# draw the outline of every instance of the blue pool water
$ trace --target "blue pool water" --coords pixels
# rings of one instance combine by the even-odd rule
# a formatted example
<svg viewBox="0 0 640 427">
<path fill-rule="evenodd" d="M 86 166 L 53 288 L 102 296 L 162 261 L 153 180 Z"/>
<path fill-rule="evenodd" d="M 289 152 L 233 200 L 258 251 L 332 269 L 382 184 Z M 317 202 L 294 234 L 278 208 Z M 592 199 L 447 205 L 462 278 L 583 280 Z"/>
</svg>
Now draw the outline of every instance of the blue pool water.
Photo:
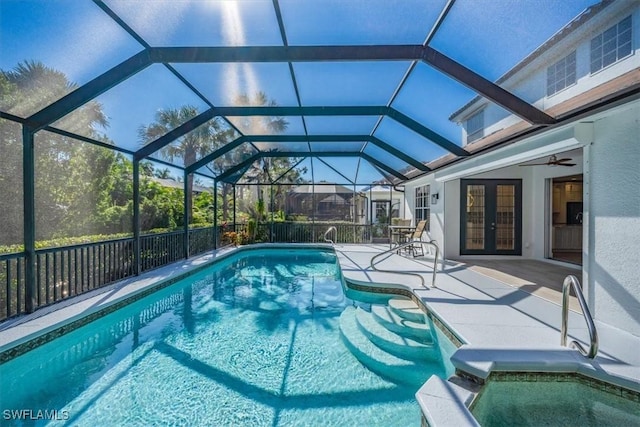
<svg viewBox="0 0 640 427">
<path fill-rule="evenodd" d="M 186 279 L 72 332 L 0 366 L 2 386 L 1 416 L 3 425 L 43 425 L 50 421 L 11 421 L 6 419 L 6 410 L 32 409 L 31 418 L 36 418 L 39 410 L 57 410 L 52 425 L 148 425 L 285 426 L 293 425 L 354 426 L 420 426 L 420 412 L 414 396 L 418 386 L 404 384 L 373 373 L 357 360 L 341 340 L 339 328 L 340 315 L 348 307 L 356 304 L 365 309 L 367 304 L 350 300 L 344 296 L 341 276 L 335 253 L 315 250 L 270 250 L 240 252 Z M 417 373 L 426 379 L 437 370 L 442 376 L 447 369 L 441 364 L 436 369 Z"/>
<path fill-rule="evenodd" d="M 592 388 L 574 381 L 510 382 L 489 382 L 472 411 L 474 416 L 483 427 L 533 426 L 561 426 L 606 427 L 640 426 L 640 404 L 629 399 Z"/>
</svg>

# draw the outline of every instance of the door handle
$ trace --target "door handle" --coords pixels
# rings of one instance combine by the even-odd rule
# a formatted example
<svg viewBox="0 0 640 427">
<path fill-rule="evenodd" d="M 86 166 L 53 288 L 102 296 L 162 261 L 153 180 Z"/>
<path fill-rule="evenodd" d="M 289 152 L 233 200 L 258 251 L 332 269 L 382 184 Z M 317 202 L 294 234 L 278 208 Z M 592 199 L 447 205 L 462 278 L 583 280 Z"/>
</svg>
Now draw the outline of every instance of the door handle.
<svg viewBox="0 0 640 427">
<path fill-rule="evenodd" d="M 494 226 L 496 225 L 495 222 L 493 222 L 489 225 L 491 225 L 491 229 L 494 230 L 495 230 L 496 227 Z"/>
</svg>

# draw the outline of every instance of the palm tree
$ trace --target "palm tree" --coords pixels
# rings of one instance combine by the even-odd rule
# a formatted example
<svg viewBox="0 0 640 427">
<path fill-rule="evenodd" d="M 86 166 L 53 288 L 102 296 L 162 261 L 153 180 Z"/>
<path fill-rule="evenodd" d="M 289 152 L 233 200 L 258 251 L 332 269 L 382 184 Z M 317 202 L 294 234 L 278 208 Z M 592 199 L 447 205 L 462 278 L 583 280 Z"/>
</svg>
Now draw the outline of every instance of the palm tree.
<svg viewBox="0 0 640 427">
<path fill-rule="evenodd" d="M 289 124 L 287 120 L 282 117 L 253 116 L 255 117 L 239 117 L 238 128 L 250 134 L 258 135 L 263 134 L 281 134 L 286 130 Z M 238 164 L 252 154 L 251 146 L 245 146 L 231 151 L 213 161 L 209 168 L 217 175 L 227 170 L 230 166 Z M 277 106 L 276 100 L 270 100 L 264 92 L 260 91 L 251 96 L 245 95 L 240 95 L 235 99 L 233 104 L 237 106 Z M 256 162 L 256 164 L 252 165 L 247 174 L 253 177 L 248 181 L 269 182 L 268 178 L 265 179 L 264 174 L 257 180 L 253 178 L 258 169 L 262 170 L 257 164 L 262 162 Z M 227 183 L 221 183 L 222 201 L 226 201 L 231 191 L 231 185 Z M 224 220 L 228 220 L 228 207 L 226 203 L 222 203 L 222 215 Z M 263 199 L 261 191 L 259 189 L 259 199 Z M 263 162 L 268 159 L 262 159 Z"/>
<path fill-rule="evenodd" d="M 0 109 L 23 117 L 33 114 L 61 98 L 76 89 L 78 85 L 70 81 L 64 73 L 49 67 L 38 61 L 25 61 L 18 64 L 12 71 L 0 71 L 0 80 L 2 80 L 2 96 L 0 100 Z M 107 119 L 102 110 L 102 106 L 97 101 L 91 101 L 63 118 L 57 126 L 69 131 L 87 136 L 95 136 L 95 125 L 107 127 Z M 14 92 L 19 96 L 9 96 L 8 90 Z"/>
<path fill-rule="evenodd" d="M 140 164 L 140 171 L 142 175 L 147 176 L 153 176 L 154 174 L 154 168 L 153 164 L 149 161 L 141 161 Z"/>
<path fill-rule="evenodd" d="M 287 128 L 289 123 L 282 117 L 270 117 L 260 116 L 258 117 L 243 117 L 240 128 L 254 134 L 282 134 Z M 260 186 L 261 183 L 269 183 L 271 180 L 269 174 L 271 165 L 275 159 L 267 158 L 262 158 L 261 160 L 252 165 L 247 173 L 249 180 L 258 184 L 258 196 L 259 200 L 263 199 L 262 192 Z M 252 99 L 245 95 L 238 96 L 235 102 L 236 105 L 271 106 L 277 106 L 276 101 L 268 99 L 267 95 L 263 92 L 257 92 Z"/>
<path fill-rule="evenodd" d="M 171 178 L 171 174 L 169 169 L 167 168 L 163 168 L 165 169 L 160 169 L 155 171 L 154 176 L 161 179 L 169 179 Z"/>
<path fill-rule="evenodd" d="M 183 136 L 161 150 L 162 155 L 170 161 L 182 160 L 184 167 L 188 166 L 235 138 L 237 135 L 234 129 L 226 125 L 220 117 L 216 117 Z M 197 115 L 198 111 L 195 106 L 188 105 L 175 109 L 160 110 L 156 114 L 155 121 L 147 126 L 142 126 L 139 130 L 139 137 L 143 145 L 147 144 L 174 129 Z M 239 127 L 256 134 L 265 133 L 275 134 L 284 132 L 289 123 L 282 117 L 269 118 L 265 117 L 242 117 L 243 121 Z M 232 165 L 237 164 L 249 152 L 242 149 L 237 149 L 229 152 L 214 161 L 207 167 L 217 175 L 222 173 Z M 239 96 L 235 101 L 235 105 L 265 105 L 272 106 L 276 105 L 275 101 L 269 100 L 266 94 L 262 92 L 257 92 L 252 99 L 246 95 Z M 230 190 L 228 185 L 223 184 L 222 189 L 223 200 L 226 200 Z M 190 175 L 187 182 L 188 191 L 192 192 L 193 184 L 193 179 Z M 192 216 L 192 201 L 187 209 L 190 219 Z M 223 212 L 226 219 L 227 205 L 223 203 Z"/>
<path fill-rule="evenodd" d="M 228 141 L 229 129 L 220 118 L 216 117 L 179 138 L 161 150 L 162 155 L 171 162 L 182 160 L 183 165 L 187 167 Z M 187 105 L 176 109 L 159 110 L 156 114 L 155 121 L 147 126 L 141 126 L 139 130 L 139 137 L 143 145 L 148 144 L 199 114 L 195 106 Z M 187 191 L 192 193 L 193 185 L 193 176 L 189 175 L 187 182 Z M 193 205 L 192 197 L 187 208 L 188 216 L 192 219 Z"/>
</svg>

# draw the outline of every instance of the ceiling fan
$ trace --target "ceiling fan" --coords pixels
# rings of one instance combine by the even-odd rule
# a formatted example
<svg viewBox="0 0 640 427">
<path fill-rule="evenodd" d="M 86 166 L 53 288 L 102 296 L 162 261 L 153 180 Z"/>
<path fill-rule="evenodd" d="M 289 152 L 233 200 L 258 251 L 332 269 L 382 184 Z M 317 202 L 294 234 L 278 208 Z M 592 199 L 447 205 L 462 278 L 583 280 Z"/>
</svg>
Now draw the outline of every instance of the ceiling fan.
<svg viewBox="0 0 640 427">
<path fill-rule="evenodd" d="M 547 161 L 546 163 L 536 163 L 522 164 L 518 166 L 534 166 L 538 165 L 557 166 L 566 166 L 571 167 L 577 165 L 574 163 L 566 163 L 572 160 L 571 158 L 566 158 L 558 159 L 556 155 L 551 155 Z"/>
</svg>

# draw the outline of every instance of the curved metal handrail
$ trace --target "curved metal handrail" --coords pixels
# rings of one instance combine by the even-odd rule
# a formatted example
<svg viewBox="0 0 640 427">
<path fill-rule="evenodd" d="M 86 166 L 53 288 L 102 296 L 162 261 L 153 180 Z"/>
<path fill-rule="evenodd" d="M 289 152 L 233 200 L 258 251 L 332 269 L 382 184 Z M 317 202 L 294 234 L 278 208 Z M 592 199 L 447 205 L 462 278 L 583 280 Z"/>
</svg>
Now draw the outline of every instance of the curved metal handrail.
<svg viewBox="0 0 640 427">
<path fill-rule="evenodd" d="M 337 233 L 338 235 L 337 228 L 334 226 L 332 226 L 328 228 L 324 234 L 324 241 L 327 242 L 331 243 L 333 245 L 336 243 L 332 240 L 327 238 L 328 234 L 332 231 L 335 231 L 335 237 L 337 241 Z"/>
<path fill-rule="evenodd" d="M 422 286 L 426 288 L 424 277 L 417 273 L 400 271 L 394 270 L 390 270 L 378 269 L 375 265 L 375 260 L 380 257 L 391 252 L 398 251 L 404 248 L 412 245 L 417 243 L 422 244 L 427 244 L 435 247 L 435 255 L 433 268 L 432 279 L 431 287 L 436 288 L 435 284 L 437 269 L 437 262 L 439 254 L 439 248 L 437 244 L 433 241 L 425 242 L 418 242 L 414 241 L 412 242 L 406 242 L 402 244 L 398 245 L 371 258 L 370 266 L 374 271 L 409 275 L 416 276 L 420 278 Z"/>
<path fill-rule="evenodd" d="M 580 343 L 574 340 L 571 342 L 571 346 L 579 351 L 582 355 L 592 359 L 597 355 L 598 349 L 598 337 L 595 325 L 583 295 L 579 281 L 576 276 L 569 275 L 564 279 L 562 291 L 562 314 L 561 337 L 561 346 L 567 346 L 568 321 L 569 303 L 569 292 L 572 287 L 580 305 L 582 312 L 587 324 L 590 338 L 590 347 L 588 353 Z"/>
</svg>

